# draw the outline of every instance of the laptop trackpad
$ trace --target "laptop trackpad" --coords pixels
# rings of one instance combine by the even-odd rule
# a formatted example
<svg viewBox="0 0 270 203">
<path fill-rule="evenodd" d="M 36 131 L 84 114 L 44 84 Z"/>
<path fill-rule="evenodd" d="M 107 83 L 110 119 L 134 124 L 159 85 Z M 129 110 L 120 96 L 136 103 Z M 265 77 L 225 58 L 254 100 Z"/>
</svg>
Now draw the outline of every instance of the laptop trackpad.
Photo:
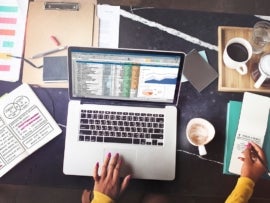
<svg viewBox="0 0 270 203">
<path fill-rule="evenodd" d="M 120 176 L 123 177 L 129 174 L 132 174 L 132 164 L 133 166 L 136 162 L 137 156 L 137 152 L 136 150 L 128 149 L 105 148 L 104 151 L 104 156 L 102 157 L 106 157 L 107 154 L 110 153 L 112 154 L 112 158 L 118 152 L 123 160 L 122 166 L 120 172 Z"/>
</svg>

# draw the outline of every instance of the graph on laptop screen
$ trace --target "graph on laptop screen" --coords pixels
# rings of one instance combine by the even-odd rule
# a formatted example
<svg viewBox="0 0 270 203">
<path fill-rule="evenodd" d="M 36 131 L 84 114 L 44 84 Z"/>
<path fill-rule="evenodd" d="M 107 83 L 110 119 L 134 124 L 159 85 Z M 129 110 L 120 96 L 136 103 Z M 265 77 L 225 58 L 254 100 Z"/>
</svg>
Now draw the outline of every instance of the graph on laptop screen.
<svg viewBox="0 0 270 203">
<path fill-rule="evenodd" d="M 130 52 L 108 52 L 99 52 L 73 51 L 71 54 L 71 62 L 72 95 L 73 97 L 88 98 L 97 98 L 146 101 L 167 102 L 171 103 L 173 102 L 176 89 L 179 78 L 179 66 L 181 57 L 176 54 L 158 54 Z"/>
</svg>

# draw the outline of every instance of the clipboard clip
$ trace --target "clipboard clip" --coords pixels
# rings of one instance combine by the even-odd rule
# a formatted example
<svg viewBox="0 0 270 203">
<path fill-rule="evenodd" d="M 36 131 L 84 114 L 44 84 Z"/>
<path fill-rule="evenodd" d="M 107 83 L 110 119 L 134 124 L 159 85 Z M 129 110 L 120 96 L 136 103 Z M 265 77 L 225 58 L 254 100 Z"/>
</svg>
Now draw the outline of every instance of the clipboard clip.
<svg viewBox="0 0 270 203">
<path fill-rule="evenodd" d="M 44 9 L 47 10 L 66 10 L 75 11 L 79 11 L 79 5 L 80 7 L 79 3 L 73 2 L 44 2 Z"/>
</svg>

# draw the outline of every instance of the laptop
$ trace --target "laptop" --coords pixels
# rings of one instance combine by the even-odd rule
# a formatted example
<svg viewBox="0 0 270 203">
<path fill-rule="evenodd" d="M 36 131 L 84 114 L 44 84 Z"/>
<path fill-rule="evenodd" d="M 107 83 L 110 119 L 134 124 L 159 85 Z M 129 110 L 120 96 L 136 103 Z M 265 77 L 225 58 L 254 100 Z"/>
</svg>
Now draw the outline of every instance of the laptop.
<svg viewBox="0 0 270 203">
<path fill-rule="evenodd" d="M 140 179 L 165 180 L 173 180 L 175 176 L 176 160 L 177 106 L 180 88 L 180 83 L 185 53 L 165 51 L 118 49 L 112 49 L 81 47 L 68 47 L 69 91 L 70 99 L 68 109 L 63 169 L 65 175 L 91 176 L 93 169 L 98 161 L 101 167 L 104 159 L 109 152 L 113 155 L 119 153 L 124 161 L 120 173 L 122 175 L 131 174 L 133 178 Z"/>
</svg>

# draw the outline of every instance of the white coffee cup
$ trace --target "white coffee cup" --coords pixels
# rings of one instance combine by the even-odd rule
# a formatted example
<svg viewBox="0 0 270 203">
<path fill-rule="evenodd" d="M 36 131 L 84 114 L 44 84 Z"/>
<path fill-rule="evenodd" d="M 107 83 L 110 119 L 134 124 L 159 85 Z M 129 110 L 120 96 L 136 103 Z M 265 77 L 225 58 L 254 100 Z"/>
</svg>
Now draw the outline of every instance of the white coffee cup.
<svg viewBox="0 0 270 203">
<path fill-rule="evenodd" d="M 212 124 L 208 121 L 202 118 L 192 118 L 188 123 L 186 129 L 186 135 L 188 140 L 192 145 L 197 146 L 198 146 L 199 153 L 201 156 L 207 154 L 205 147 L 205 145 L 209 143 L 214 137 L 215 133 L 215 130 Z"/>
<path fill-rule="evenodd" d="M 255 82 L 254 86 L 255 88 L 259 88 L 263 83 L 266 79 L 270 78 L 270 53 L 266 53 L 268 54 L 263 55 L 260 60 L 258 65 L 259 73 L 260 71 L 260 76 L 256 82 Z"/>
<path fill-rule="evenodd" d="M 250 43 L 246 40 L 242 38 L 238 37 L 237 37 L 229 40 L 226 45 L 223 54 L 223 61 L 227 68 L 235 69 L 239 74 L 243 75 L 247 74 L 248 70 L 247 66 L 246 64 L 251 57 L 252 55 L 252 47 Z"/>
</svg>

